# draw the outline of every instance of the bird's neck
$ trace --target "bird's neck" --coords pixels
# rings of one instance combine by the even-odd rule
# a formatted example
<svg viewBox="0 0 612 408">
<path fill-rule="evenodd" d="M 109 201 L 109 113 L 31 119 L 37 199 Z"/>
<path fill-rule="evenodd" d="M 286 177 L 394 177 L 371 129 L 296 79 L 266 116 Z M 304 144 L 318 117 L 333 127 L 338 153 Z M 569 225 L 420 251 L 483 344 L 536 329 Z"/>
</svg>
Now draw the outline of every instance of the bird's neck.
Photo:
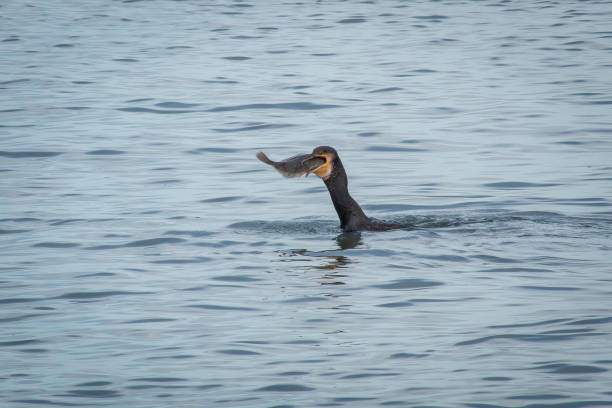
<svg viewBox="0 0 612 408">
<path fill-rule="evenodd" d="M 348 181 L 343 167 L 340 161 L 334 164 L 332 174 L 328 178 L 324 180 L 326 186 L 330 194 L 333 204 L 341 223 L 341 228 L 347 231 L 356 230 L 362 228 L 369 220 L 359 205 L 350 195 L 348 189 Z"/>
</svg>

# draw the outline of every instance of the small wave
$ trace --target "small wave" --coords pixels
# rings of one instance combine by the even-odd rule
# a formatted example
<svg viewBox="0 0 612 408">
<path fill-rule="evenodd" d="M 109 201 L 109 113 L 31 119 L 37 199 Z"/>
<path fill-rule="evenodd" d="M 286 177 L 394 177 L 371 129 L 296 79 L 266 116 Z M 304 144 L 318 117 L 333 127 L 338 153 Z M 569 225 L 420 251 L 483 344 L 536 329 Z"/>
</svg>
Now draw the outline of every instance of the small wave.
<svg viewBox="0 0 612 408">
<path fill-rule="evenodd" d="M 25 314 L 25 315 L 10 317 L 4 318 L 0 318 L 0 323 L 10 323 L 28 319 L 40 316 L 44 316 L 44 314 Z"/>
<path fill-rule="evenodd" d="M 518 189 L 529 188 L 548 187 L 559 186 L 559 184 L 549 183 L 538 183 L 520 182 L 516 182 L 513 181 L 509 182 L 505 182 L 487 183 L 482 186 L 495 189 Z"/>
<path fill-rule="evenodd" d="M 91 109 L 90 107 L 80 106 L 69 106 L 62 109 L 77 111 Z"/>
<path fill-rule="evenodd" d="M 550 325 L 570 321 L 570 319 L 553 319 L 551 320 L 547 320 L 538 322 L 526 323 L 522 323 L 503 325 L 497 325 L 489 326 L 486 328 L 499 329 L 513 328 L 526 327 L 532 327 L 546 325 Z"/>
<path fill-rule="evenodd" d="M 166 232 L 165 231 L 164 235 L 187 235 L 193 237 L 201 237 L 213 235 L 213 233 L 208 231 L 198 231 L 176 230 L 171 230 Z"/>
<path fill-rule="evenodd" d="M 296 126 L 291 124 L 259 124 L 257 125 L 253 125 L 236 128 L 228 128 L 224 129 L 220 128 L 213 128 L 214 132 L 225 133 L 231 133 L 251 131 L 261 130 L 268 129 L 278 129 Z"/>
<path fill-rule="evenodd" d="M 500 268 L 482 269 L 481 272 L 503 273 L 525 272 L 530 273 L 549 273 L 554 272 L 549 269 L 537 268 L 515 267 L 509 267 L 507 268 Z"/>
<path fill-rule="evenodd" d="M 569 325 L 584 325 L 599 324 L 603 324 L 612 323 L 612 317 L 603 317 L 601 318 L 593 318 L 583 319 L 567 323 L 565 324 Z"/>
<path fill-rule="evenodd" d="M 76 389 L 68 391 L 66 394 L 58 394 L 58 396 L 67 397 L 92 398 L 114 398 L 123 395 L 119 392 L 114 390 L 96 389 Z"/>
<path fill-rule="evenodd" d="M 207 112 L 222 112 L 227 111 L 267 109 L 275 109 L 298 110 L 311 110 L 328 109 L 341 107 L 340 105 L 322 104 L 316 104 L 309 102 L 295 102 L 291 103 L 287 103 L 265 104 L 261 103 L 255 104 L 240 105 L 232 106 L 223 106 L 210 109 Z"/>
<path fill-rule="evenodd" d="M 109 297 L 114 296 L 135 295 L 152 294 L 153 292 L 122 291 L 121 291 L 101 291 L 97 292 L 74 292 L 66 293 L 55 298 L 58 299 L 91 299 Z"/>
<path fill-rule="evenodd" d="M 114 276 L 117 274 L 110 272 L 101 272 L 97 273 L 94 273 L 77 275 L 76 278 L 80 278 L 99 277 L 103 277 Z"/>
<path fill-rule="evenodd" d="M 303 303 L 320 302 L 324 302 L 329 300 L 328 298 L 320 297 L 308 296 L 306 297 L 294 298 L 283 301 L 283 303 Z"/>
<path fill-rule="evenodd" d="M 232 153 L 240 151 L 238 150 L 240 149 L 231 148 L 211 147 L 208 147 L 204 148 L 200 148 L 187 151 L 186 153 L 193 154 L 197 154 L 209 152 L 212 153 Z"/>
<path fill-rule="evenodd" d="M 211 203 L 226 202 L 238 200 L 244 198 L 243 196 L 226 196 L 224 197 L 218 197 L 209 199 L 201 200 L 199 201 L 202 203 Z"/>
<path fill-rule="evenodd" d="M 92 381 L 90 382 L 81 383 L 74 385 L 77 387 L 89 387 L 106 386 L 111 385 L 114 383 L 107 381 Z"/>
<path fill-rule="evenodd" d="M 151 239 L 134 241 L 124 244 L 110 245 L 102 245 L 84 248 L 84 249 L 93 250 L 118 249 L 116 248 L 142 247 L 153 246 L 163 244 L 171 244 L 184 242 L 187 240 L 180 238 L 155 238 Z"/>
<path fill-rule="evenodd" d="M 12 400 L 10 401 L 22 404 L 28 404 L 28 406 L 37 405 L 50 406 L 73 407 L 80 407 L 84 406 L 80 403 L 70 403 L 62 401 L 44 399 L 35 398 L 23 399 Z"/>
<path fill-rule="evenodd" d="M 39 301 L 44 299 L 42 298 L 9 298 L 1 299 L 0 297 L 0 304 L 4 304 L 25 303 L 34 302 Z"/>
<path fill-rule="evenodd" d="M 417 148 L 411 148 L 396 146 L 372 145 L 374 146 L 369 146 L 365 149 L 366 151 L 389 152 L 424 152 L 428 151 L 427 149 Z"/>
<path fill-rule="evenodd" d="M 438 281 L 434 281 L 422 279 L 401 279 L 385 284 L 373 285 L 372 287 L 383 289 L 396 289 L 400 290 L 411 289 L 420 289 L 430 287 L 440 286 L 444 284 Z"/>
<path fill-rule="evenodd" d="M 77 243 L 63 242 L 41 242 L 39 243 L 33 244 L 32 247 L 47 248 L 71 248 L 80 246 L 81 245 Z"/>
<path fill-rule="evenodd" d="M 562 363 L 555 363 L 551 364 L 547 364 L 535 367 L 533 369 L 540 370 L 545 370 L 550 373 L 561 374 L 586 374 L 607 372 L 608 370 L 604 368 L 596 366 L 582 365 L 577 365 Z"/>
<path fill-rule="evenodd" d="M 228 228 L 231 228 L 239 230 L 247 230 L 259 232 L 292 234 L 293 233 L 324 234 L 336 233 L 340 230 L 337 222 L 333 221 L 314 220 L 310 221 L 251 221 L 237 222 L 229 225 Z"/>
<path fill-rule="evenodd" d="M 448 17 L 443 15 L 422 15 L 418 16 L 414 16 L 413 18 L 420 20 L 437 21 L 448 19 Z"/>
<path fill-rule="evenodd" d="M 217 353 L 231 355 L 238 355 L 242 356 L 253 355 L 261 355 L 261 353 L 253 351 L 241 349 L 224 349 L 222 350 L 216 350 Z"/>
<path fill-rule="evenodd" d="M 559 394 L 527 394 L 523 395 L 516 395 L 507 397 L 507 399 L 526 400 L 546 400 L 565 399 L 569 398 L 568 396 Z M 581 406 L 573 403 L 570 405 L 577 408 Z"/>
<path fill-rule="evenodd" d="M 232 306 L 221 305 L 209 304 L 196 304 L 194 305 L 188 305 L 187 307 L 202 309 L 222 311 L 256 311 L 260 309 L 250 307 Z"/>
<path fill-rule="evenodd" d="M 62 154 L 62 152 L 37 151 L 11 151 L 13 152 L 5 151 L 0 151 L 0 157 L 15 158 L 36 158 L 53 157 Z"/>
<path fill-rule="evenodd" d="M 0 347 L 9 347 L 26 345 L 31 344 L 37 344 L 42 343 L 42 341 L 38 339 L 28 339 L 24 340 L 20 340 L 10 341 L 0 342 Z"/>
<path fill-rule="evenodd" d="M 514 340 L 526 342 L 547 342 L 568 341 L 580 336 L 595 336 L 602 335 L 599 333 L 577 333 L 573 334 L 505 334 L 486 336 L 470 340 L 462 341 L 454 344 L 458 346 L 479 344 L 482 343 L 497 340 Z"/>
<path fill-rule="evenodd" d="M 252 57 L 238 56 L 228 56 L 222 58 L 228 60 L 233 61 L 241 61 L 250 60 L 251 58 Z"/>
<path fill-rule="evenodd" d="M 180 382 L 189 381 L 185 378 L 173 377 L 144 377 L 140 378 L 137 378 L 129 379 L 129 381 L 138 382 L 154 382 L 158 383 L 160 382 L 164 383 L 169 382 Z"/>
<path fill-rule="evenodd" d="M 184 103 L 172 101 L 167 101 L 169 102 L 163 102 L 155 104 L 155 106 L 162 108 L 168 108 L 172 109 L 183 108 L 181 109 L 195 107 L 201 105 L 197 103 Z"/>
<path fill-rule="evenodd" d="M 89 151 L 85 154 L 92 155 L 118 155 L 126 153 L 124 151 L 108 149 L 101 149 L 99 150 L 95 150 Z"/>
<path fill-rule="evenodd" d="M 397 87 L 390 87 L 386 88 L 383 88 L 370 91 L 368 92 L 371 93 L 379 93 L 396 91 L 403 90 L 403 88 Z"/>
<path fill-rule="evenodd" d="M 179 179 L 165 179 L 163 180 L 158 180 L 150 182 L 150 184 L 164 184 L 179 183 L 183 181 Z"/>
<path fill-rule="evenodd" d="M 219 80 L 209 80 L 205 81 L 206 83 L 225 84 L 237 84 L 240 82 L 233 80 L 217 79 Z"/>
<path fill-rule="evenodd" d="M 199 112 L 195 110 L 191 110 L 167 109 L 169 110 L 156 109 L 140 107 L 129 107 L 127 108 L 117 108 L 118 111 L 134 113 L 144 113 L 167 114 L 179 114 Z"/>
<path fill-rule="evenodd" d="M 9 234 L 14 234 L 26 232 L 32 231 L 23 229 L 22 230 L 18 229 L 11 230 L 5 229 L 0 229 L 0 235 Z"/>
<path fill-rule="evenodd" d="M 175 321 L 178 319 L 170 318 L 150 318 L 146 319 L 140 319 L 122 322 L 125 324 L 133 324 L 152 323 L 161 323 Z"/>
<path fill-rule="evenodd" d="M 130 103 L 145 102 L 152 101 L 155 99 L 153 98 L 137 98 L 139 99 L 134 99 L 126 101 L 126 103 Z"/>
<path fill-rule="evenodd" d="M 362 23 L 368 21 L 363 17 L 353 17 L 351 18 L 346 18 L 338 21 L 338 23 L 343 24 L 351 24 Z"/>
<path fill-rule="evenodd" d="M 357 373 L 359 374 L 354 374 L 346 375 L 339 378 L 342 379 L 354 379 L 369 378 L 375 377 L 396 376 L 401 374 L 399 373 Z M 359 400 L 367 400 L 368 398 L 363 398 Z M 371 399 L 376 399 L 374 398 L 369 398 Z"/>
<path fill-rule="evenodd" d="M 497 263 L 504 263 L 502 264 L 511 263 L 517 263 L 521 262 L 515 259 L 505 258 L 489 255 L 476 255 L 470 257 L 473 258 L 479 259 L 486 262 Z"/>
<path fill-rule="evenodd" d="M 76 222 L 83 221 L 85 220 L 83 219 L 58 219 L 53 219 L 55 220 L 50 220 L 50 225 L 54 226 L 58 226 Z"/>
<path fill-rule="evenodd" d="M 196 257 L 198 258 L 178 259 L 167 259 L 161 260 L 151 261 L 151 263 L 158 264 L 176 264 L 174 265 L 182 264 L 186 264 L 203 263 L 212 261 L 212 258 L 204 257 Z"/>
<path fill-rule="evenodd" d="M 396 308 L 409 307 L 415 305 L 411 302 L 407 301 L 404 301 L 400 302 L 396 302 L 381 304 L 376 305 L 377 307 Z"/>
<path fill-rule="evenodd" d="M 252 277 L 248 275 L 224 275 L 220 276 L 216 276 L 212 278 L 213 280 L 229 282 L 250 282 L 261 281 L 262 279 Z"/>
<path fill-rule="evenodd" d="M 6 81 L 0 82 L 0 85 L 7 85 L 21 83 L 28 82 L 32 80 L 28 78 L 23 78 L 21 79 L 10 80 Z"/>
<path fill-rule="evenodd" d="M 547 291 L 571 291 L 582 290 L 579 288 L 573 287 L 569 287 L 547 286 L 542 286 L 528 285 L 524 285 L 522 286 L 518 286 L 519 288 L 524 289 L 532 290 Z"/>
<path fill-rule="evenodd" d="M 392 359 L 407 358 L 421 358 L 426 357 L 430 354 L 424 354 L 406 353 L 396 353 L 391 355 L 388 357 Z"/>
<path fill-rule="evenodd" d="M 312 391 L 316 389 L 298 384 L 276 384 L 268 386 L 262 387 L 253 391 L 263 391 L 270 392 L 268 391 L 277 392 L 293 392 Z"/>
</svg>

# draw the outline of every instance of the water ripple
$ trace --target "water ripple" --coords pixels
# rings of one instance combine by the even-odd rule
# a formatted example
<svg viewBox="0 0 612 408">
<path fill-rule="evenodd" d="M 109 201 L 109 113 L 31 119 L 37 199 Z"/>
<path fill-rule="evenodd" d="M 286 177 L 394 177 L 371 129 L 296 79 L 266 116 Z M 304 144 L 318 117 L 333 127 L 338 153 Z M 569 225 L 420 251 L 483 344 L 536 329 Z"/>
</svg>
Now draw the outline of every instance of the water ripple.
<svg viewBox="0 0 612 408">
<path fill-rule="evenodd" d="M 256 352 L 248 350 L 240 349 L 226 349 L 222 350 L 216 350 L 217 353 L 231 355 L 240 355 L 244 356 L 249 355 L 260 355 L 261 353 Z"/>
<path fill-rule="evenodd" d="M 220 305 L 210 304 L 196 304 L 192 305 L 188 305 L 187 307 L 202 309 L 225 311 L 255 311 L 259 309 L 250 307 L 232 306 Z"/>
<path fill-rule="evenodd" d="M 84 405 L 80 403 L 71 403 L 53 400 L 36 398 L 30 399 L 18 399 L 10 401 L 22 404 L 37 405 L 65 406 L 68 407 L 81 407 Z"/>
<path fill-rule="evenodd" d="M 397 289 L 401 290 L 408 289 L 419 289 L 431 287 L 440 286 L 444 284 L 441 282 L 422 279 L 401 279 L 391 282 L 392 283 L 373 285 L 372 287 L 383 289 L 390 289 L 395 290 Z"/>
<path fill-rule="evenodd" d="M 186 242 L 186 240 L 181 238 L 156 238 L 152 239 L 141 240 L 129 242 L 125 244 L 111 245 L 102 245 L 83 248 L 89 250 L 101 250 L 123 248 L 138 247 L 142 247 L 155 246 L 165 244 L 174 244 L 179 243 Z"/>
<path fill-rule="evenodd" d="M 208 110 L 208 112 L 223 112 L 227 111 L 250 110 L 268 109 L 299 110 L 315 110 L 337 108 L 341 107 L 340 105 L 322 104 L 316 104 L 309 102 L 294 102 L 292 103 L 286 103 L 266 104 L 262 103 L 231 106 L 222 106 L 214 108 Z"/>
<path fill-rule="evenodd" d="M 22 340 L 10 341 L 0 342 L 0 347 L 6 347 L 19 346 L 31 344 L 37 344 L 42 343 L 42 341 L 38 339 L 25 339 L 27 340 Z"/>
<path fill-rule="evenodd" d="M 312 391 L 316 389 L 298 384 L 275 384 L 256 389 L 255 391 L 276 392 L 293 392 Z"/>
<path fill-rule="evenodd" d="M 164 235 L 187 235 L 195 238 L 198 237 L 204 237 L 209 236 L 214 234 L 213 232 L 201 230 L 171 230 L 166 232 L 165 231 Z"/>
<path fill-rule="evenodd" d="M 92 155 L 118 155 L 126 153 L 126 152 L 118 150 L 106 149 L 100 149 L 98 150 L 89 151 L 85 154 Z"/>
<path fill-rule="evenodd" d="M 235 128 L 224 129 L 218 128 L 214 128 L 213 130 L 220 133 L 230 133 L 241 132 L 254 131 L 268 129 L 280 129 L 295 126 L 291 124 L 260 124 L 256 125 L 252 125 L 243 127 Z"/>
<path fill-rule="evenodd" d="M 115 296 L 136 295 L 140 295 L 153 294 L 153 292 L 139 291 L 141 292 L 133 291 L 98 291 L 96 292 L 76 292 L 66 293 L 55 298 L 58 299 L 92 299 L 108 297 Z"/>
<path fill-rule="evenodd" d="M 129 107 L 127 108 L 117 108 L 118 111 L 133 113 L 144 113 L 167 114 L 181 114 L 199 112 L 195 110 L 175 109 L 169 110 L 158 109 L 139 107 Z"/>
<path fill-rule="evenodd" d="M 529 188 L 548 187 L 559 186 L 559 184 L 549 183 L 540 183 L 518 182 L 498 182 L 494 183 L 483 184 L 486 187 L 497 189 L 518 189 Z"/>
<path fill-rule="evenodd" d="M 600 373 L 608 371 L 607 369 L 601 367 L 584 365 L 577 365 L 561 363 L 554 363 L 552 364 L 547 364 L 534 367 L 534 369 L 539 370 L 544 370 L 550 373 L 561 374 L 581 374 L 596 373 Z"/>
<path fill-rule="evenodd" d="M 114 398 L 118 397 L 122 395 L 120 392 L 113 390 L 86 389 L 74 389 L 76 390 L 71 390 L 64 394 L 59 394 L 58 396 L 70 397 L 89 398 Z"/>
<path fill-rule="evenodd" d="M 59 242 L 41 242 L 39 243 L 33 244 L 32 247 L 47 248 L 71 248 L 80 246 L 80 244 L 79 243 Z"/>
<path fill-rule="evenodd" d="M 597 333 L 585 333 L 581 334 L 561 334 L 557 335 L 545 334 L 506 334 L 486 336 L 475 339 L 458 342 L 454 345 L 461 346 L 478 344 L 495 340 L 506 339 L 528 342 L 551 342 L 571 340 L 578 336 L 598 336 L 603 334 Z"/>
<path fill-rule="evenodd" d="M 15 158 L 36 158 L 53 157 L 62 154 L 62 152 L 37 151 L 0 151 L 0 157 Z"/>
</svg>

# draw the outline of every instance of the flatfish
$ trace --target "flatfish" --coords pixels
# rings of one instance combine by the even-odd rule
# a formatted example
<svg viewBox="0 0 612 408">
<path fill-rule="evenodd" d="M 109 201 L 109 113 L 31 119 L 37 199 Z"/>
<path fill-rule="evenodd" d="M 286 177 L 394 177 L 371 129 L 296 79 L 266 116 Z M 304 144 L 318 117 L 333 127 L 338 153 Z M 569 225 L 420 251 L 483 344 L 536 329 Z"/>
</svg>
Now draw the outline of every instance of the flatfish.
<svg viewBox="0 0 612 408">
<path fill-rule="evenodd" d="M 285 177 L 291 178 L 295 177 L 299 177 L 305 174 L 308 175 L 322 166 L 326 164 L 326 159 L 323 157 L 317 156 L 310 154 L 298 155 L 279 161 L 273 161 L 266 156 L 263 152 L 259 152 L 256 156 L 260 161 L 272 166 Z"/>
</svg>

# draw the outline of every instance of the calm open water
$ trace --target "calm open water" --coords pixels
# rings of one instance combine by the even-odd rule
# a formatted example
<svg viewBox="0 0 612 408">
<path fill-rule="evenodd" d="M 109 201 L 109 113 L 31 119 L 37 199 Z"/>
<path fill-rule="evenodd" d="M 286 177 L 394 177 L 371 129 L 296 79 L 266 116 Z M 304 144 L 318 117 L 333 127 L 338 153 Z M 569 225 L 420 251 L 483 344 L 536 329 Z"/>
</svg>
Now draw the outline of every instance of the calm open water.
<svg viewBox="0 0 612 408">
<path fill-rule="evenodd" d="M 607 1 L 348 1 L 344 2 L 182 1 L 7 1 L 0 3 L 0 397 L 1 406 L 234 407 L 587 407 L 612 405 L 612 3 Z M 274 160 L 309 151 L 321 144 L 337 148 L 349 173 L 351 192 L 370 216 L 410 223 L 414 227 L 390 232 L 342 234 L 327 192 L 318 178 L 284 179 L 253 156 L 262 149 Z"/>
</svg>

